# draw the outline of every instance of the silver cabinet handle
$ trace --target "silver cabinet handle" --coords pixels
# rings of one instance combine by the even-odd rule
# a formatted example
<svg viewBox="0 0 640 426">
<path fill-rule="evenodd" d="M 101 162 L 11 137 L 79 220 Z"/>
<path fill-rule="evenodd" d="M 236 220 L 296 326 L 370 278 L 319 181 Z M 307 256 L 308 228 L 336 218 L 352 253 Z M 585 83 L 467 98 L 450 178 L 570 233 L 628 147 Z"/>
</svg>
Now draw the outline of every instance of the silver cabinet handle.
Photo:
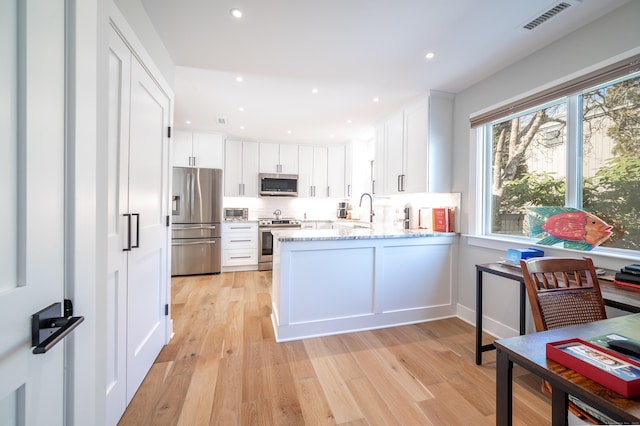
<svg viewBox="0 0 640 426">
<path fill-rule="evenodd" d="M 251 242 L 251 240 L 249 239 L 246 239 L 242 240 L 231 240 L 229 241 L 233 243 L 236 242 Z"/>
<path fill-rule="evenodd" d="M 251 258 L 251 256 L 232 256 L 229 258 L 234 259 L 242 259 Z"/>
</svg>

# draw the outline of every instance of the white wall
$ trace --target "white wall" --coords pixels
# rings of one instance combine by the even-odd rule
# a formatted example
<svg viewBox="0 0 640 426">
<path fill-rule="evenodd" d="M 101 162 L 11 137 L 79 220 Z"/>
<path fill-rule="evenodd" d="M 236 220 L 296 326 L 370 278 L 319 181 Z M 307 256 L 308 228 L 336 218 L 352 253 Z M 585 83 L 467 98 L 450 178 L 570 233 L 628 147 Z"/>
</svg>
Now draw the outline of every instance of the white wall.
<svg viewBox="0 0 640 426">
<path fill-rule="evenodd" d="M 640 51 L 640 1 L 633 1 L 595 21 L 456 95 L 454 110 L 454 152 L 458 153 L 454 161 L 454 179 L 452 192 L 462 192 L 462 233 L 468 233 L 473 229 L 472 224 L 475 219 L 475 150 L 470 140 L 469 116 L 475 113 L 555 82 L 581 74 L 590 69 L 596 69 L 604 64 Z M 471 322 L 475 322 L 475 264 L 494 261 L 505 255 L 507 249 L 518 245 L 463 237 L 460 242 L 459 291 L 459 315 Z M 518 322 L 518 286 L 504 279 L 486 277 L 485 282 L 484 302 L 485 329 L 501 337 L 517 334 Z M 632 262 L 628 258 L 605 256 L 589 252 L 598 267 L 617 268 Z M 547 249 L 548 255 L 561 255 L 580 256 L 586 253 L 559 249 Z"/>
</svg>

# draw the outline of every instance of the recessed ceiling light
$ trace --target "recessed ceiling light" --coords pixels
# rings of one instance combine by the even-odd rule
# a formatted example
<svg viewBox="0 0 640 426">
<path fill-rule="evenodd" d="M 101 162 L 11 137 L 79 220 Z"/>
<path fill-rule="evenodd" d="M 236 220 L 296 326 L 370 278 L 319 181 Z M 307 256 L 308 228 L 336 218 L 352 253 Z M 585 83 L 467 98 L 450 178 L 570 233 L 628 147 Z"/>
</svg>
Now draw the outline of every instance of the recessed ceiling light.
<svg viewBox="0 0 640 426">
<path fill-rule="evenodd" d="M 318 93 L 318 89 L 316 88 L 314 88 L 311 90 L 313 94 L 317 94 Z"/>
<path fill-rule="evenodd" d="M 336 135 L 332 134 L 329 136 L 331 139 L 335 138 L 335 136 Z"/>
<path fill-rule="evenodd" d="M 230 10 L 230 14 L 234 17 L 240 19 L 243 15 L 242 11 L 236 8 Z"/>
<path fill-rule="evenodd" d="M 246 126 L 242 125 L 238 127 L 242 130 L 246 129 L 245 128 L 245 127 Z"/>
<path fill-rule="evenodd" d="M 352 124 L 352 120 L 347 120 L 346 123 L 348 124 Z"/>
<path fill-rule="evenodd" d="M 374 100 L 372 101 L 376 103 L 379 102 L 379 98 L 377 97 L 375 97 L 371 100 Z"/>
<path fill-rule="evenodd" d="M 435 57 L 435 53 L 433 52 L 429 52 L 424 56 L 428 59 L 433 59 Z"/>
<path fill-rule="evenodd" d="M 242 82 L 243 81 L 243 77 L 242 76 L 238 76 L 234 79 L 238 82 Z"/>
<path fill-rule="evenodd" d="M 191 121 L 190 120 L 186 120 L 185 122 L 187 125 L 191 124 Z"/>
<path fill-rule="evenodd" d="M 292 131 L 291 130 L 287 130 L 287 131 L 288 134 L 292 134 Z"/>
<path fill-rule="evenodd" d="M 244 112 L 245 108 L 244 110 L 244 107 L 240 107 L 237 109 L 241 112 Z"/>
</svg>

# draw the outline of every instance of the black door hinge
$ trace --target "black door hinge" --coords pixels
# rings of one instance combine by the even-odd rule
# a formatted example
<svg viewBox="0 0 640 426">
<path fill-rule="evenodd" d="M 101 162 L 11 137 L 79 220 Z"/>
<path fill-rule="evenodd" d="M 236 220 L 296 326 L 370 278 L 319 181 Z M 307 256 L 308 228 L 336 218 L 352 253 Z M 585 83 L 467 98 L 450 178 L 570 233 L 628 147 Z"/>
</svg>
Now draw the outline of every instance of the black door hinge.
<svg viewBox="0 0 640 426">
<path fill-rule="evenodd" d="M 171 138 L 172 130 L 173 129 L 169 126 L 168 128 L 167 137 L 170 138 Z"/>
<path fill-rule="evenodd" d="M 165 316 L 168 316 L 169 314 L 169 305 L 167 304 L 165 304 Z"/>
<path fill-rule="evenodd" d="M 168 214 L 166 217 L 166 226 L 169 227 L 170 225 L 170 217 Z"/>
</svg>

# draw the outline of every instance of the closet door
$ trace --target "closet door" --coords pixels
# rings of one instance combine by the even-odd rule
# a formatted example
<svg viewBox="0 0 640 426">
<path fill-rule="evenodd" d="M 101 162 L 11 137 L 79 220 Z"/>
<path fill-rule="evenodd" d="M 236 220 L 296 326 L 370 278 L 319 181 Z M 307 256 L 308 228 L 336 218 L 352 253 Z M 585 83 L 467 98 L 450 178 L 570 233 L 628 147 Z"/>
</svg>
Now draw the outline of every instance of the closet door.
<svg viewBox="0 0 640 426">
<path fill-rule="evenodd" d="M 107 425 L 115 425 L 120 418 L 165 342 L 167 317 L 164 308 L 167 303 L 168 279 L 167 257 L 169 228 L 165 225 L 168 212 L 169 174 L 167 128 L 169 124 L 170 99 L 159 87 L 114 30 L 110 32 L 109 82 L 108 230 L 108 246 L 107 351 Z"/>
<path fill-rule="evenodd" d="M 126 215 L 129 211 L 128 199 L 129 149 L 129 108 L 131 64 L 132 54 L 116 33 L 112 30 L 109 35 L 109 87 L 108 156 L 107 160 L 108 174 L 108 255 L 106 315 L 107 321 L 107 378 L 106 401 L 107 425 L 115 425 L 127 407 L 126 370 L 126 309 L 128 252 L 123 250 L 128 244 L 127 226 L 128 222 Z"/>
<path fill-rule="evenodd" d="M 132 59 L 131 78 L 129 161 L 129 209 L 132 216 L 132 249 L 128 254 L 127 319 L 127 400 L 130 401 L 150 368 L 165 342 L 165 327 L 166 318 L 164 306 L 167 302 L 167 253 L 168 231 L 166 220 L 168 214 L 167 201 L 169 183 L 168 142 L 167 131 L 169 124 L 169 99 L 137 60 Z"/>
</svg>

